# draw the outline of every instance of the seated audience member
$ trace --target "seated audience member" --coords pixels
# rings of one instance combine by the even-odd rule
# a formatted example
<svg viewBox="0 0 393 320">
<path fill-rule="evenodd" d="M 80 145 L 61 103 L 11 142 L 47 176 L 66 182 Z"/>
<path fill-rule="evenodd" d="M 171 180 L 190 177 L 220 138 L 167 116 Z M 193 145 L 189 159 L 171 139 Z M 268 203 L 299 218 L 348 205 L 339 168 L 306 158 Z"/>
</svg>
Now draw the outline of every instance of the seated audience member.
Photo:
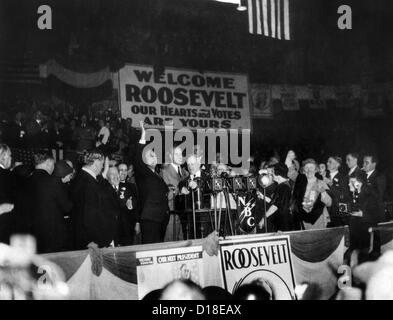
<svg viewBox="0 0 393 320">
<path fill-rule="evenodd" d="M 47 124 L 46 118 L 41 111 L 37 111 L 34 115 L 33 119 L 29 122 L 27 126 L 26 143 L 29 148 L 47 148 L 49 145 L 48 122 Z"/>
<path fill-rule="evenodd" d="M 202 290 L 198 285 L 191 281 L 187 280 L 175 280 L 167 285 L 162 289 L 162 293 L 160 299 L 161 300 L 206 300 Z"/>
<path fill-rule="evenodd" d="M 73 224 L 75 240 L 75 249 L 86 249 L 89 243 L 93 242 L 100 247 L 107 247 L 114 244 L 117 228 L 116 216 L 111 212 L 105 211 L 104 200 L 105 196 L 102 186 L 99 182 L 100 176 L 102 172 L 104 164 L 104 155 L 99 152 L 89 152 L 85 157 L 85 164 L 77 175 L 73 183 L 72 192 L 72 198 L 74 205 L 74 209 L 72 213 Z"/>
<path fill-rule="evenodd" d="M 293 195 L 293 202 L 294 224 L 298 224 L 298 228 L 305 229 L 319 229 L 326 228 L 327 224 L 329 221 L 329 216 L 326 207 L 331 206 L 331 197 L 327 194 L 328 186 L 322 181 L 317 179 L 316 172 L 317 165 L 314 159 L 306 159 L 303 164 L 305 175 L 299 175 L 294 188 Z"/>
<path fill-rule="evenodd" d="M 99 127 L 100 127 L 99 131 L 97 135 L 96 142 L 96 147 L 101 149 L 104 151 L 108 150 L 107 149 L 106 147 L 108 143 L 110 136 L 110 132 L 109 128 L 105 125 L 105 121 L 101 119 L 99 121 Z"/>
<path fill-rule="evenodd" d="M 94 140 L 95 140 L 94 131 L 92 127 L 87 123 L 87 117 L 86 115 L 82 115 L 80 125 L 75 129 L 72 140 L 76 141 L 76 150 L 81 151 L 86 150 L 90 150 L 93 148 Z"/>
<path fill-rule="evenodd" d="M 27 132 L 23 119 L 23 114 L 20 112 L 16 112 L 15 116 L 14 121 L 9 124 L 8 127 L 7 141 L 11 147 L 19 148 L 23 148 L 26 147 L 26 132 Z"/>
</svg>

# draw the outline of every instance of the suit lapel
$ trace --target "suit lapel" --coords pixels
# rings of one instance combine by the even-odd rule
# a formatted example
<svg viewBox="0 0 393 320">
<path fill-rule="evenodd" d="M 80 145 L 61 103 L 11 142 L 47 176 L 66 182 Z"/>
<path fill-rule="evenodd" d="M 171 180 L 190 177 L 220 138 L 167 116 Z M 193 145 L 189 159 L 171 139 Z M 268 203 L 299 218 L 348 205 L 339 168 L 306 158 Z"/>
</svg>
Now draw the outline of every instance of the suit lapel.
<svg viewBox="0 0 393 320">
<path fill-rule="evenodd" d="M 369 181 L 367 182 L 370 182 L 374 180 L 377 174 L 377 172 L 375 169 L 374 171 L 369 177 L 367 180 Z"/>
</svg>

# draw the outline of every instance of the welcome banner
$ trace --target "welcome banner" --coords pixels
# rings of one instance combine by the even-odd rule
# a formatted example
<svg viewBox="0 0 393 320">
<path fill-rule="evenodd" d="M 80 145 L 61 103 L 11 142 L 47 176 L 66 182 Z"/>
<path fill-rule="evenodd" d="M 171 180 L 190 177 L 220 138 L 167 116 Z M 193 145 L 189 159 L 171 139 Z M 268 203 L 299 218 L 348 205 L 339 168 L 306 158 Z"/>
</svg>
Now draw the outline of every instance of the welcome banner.
<svg viewBox="0 0 393 320">
<path fill-rule="evenodd" d="M 159 128 L 165 128 L 165 123 L 172 122 L 175 129 L 186 127 L 190 129 L 220 128 L 227 129 L 233 128 L 242 129 L 250 129 L 250 117 L 248 87 L 248 79 L 246 75 L 240 75 L 208 72 L 200 73 L 196 71 L 165 68 L 164 72 L 159 74 L 154 71 L 153 67 L 136 65 L 126 65 L 119 71 L 120 103 L 122 118 L 133 118 L 133 126 L 139 126 L 139 121 L 143 120 L 146 124 Z"/>
</svg>

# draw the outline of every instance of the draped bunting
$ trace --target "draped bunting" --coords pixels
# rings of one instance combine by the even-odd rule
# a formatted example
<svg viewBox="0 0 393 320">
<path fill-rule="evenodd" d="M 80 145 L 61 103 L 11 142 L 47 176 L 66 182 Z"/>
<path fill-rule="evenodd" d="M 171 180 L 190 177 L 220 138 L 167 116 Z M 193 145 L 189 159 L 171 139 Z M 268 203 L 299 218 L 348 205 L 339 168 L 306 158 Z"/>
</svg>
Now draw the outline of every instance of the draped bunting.
<svg viewBox="0 0 393 320">
<path fill-rule="evenodd" d="M 73 86 L 63 82 L 53 75 L 51 75 L 47 78 L 46 87 L 47 85 L 47 90 L 68 104 L 70 103 L 77 106 L 85 104 L 85 105 L 89 105 L 95 102 L 107 99 L 113 95 L 113 88 L 112 81 L 108 80 L 99 86 L 90 88 L 81 88 Z"/>
<path fill-rule="evenodd" d="M 107 81 L 113 81 L 114 75 L 110 71 L 108 67 L 99 71 L 91 73 L 81 73 L 77 72 L 67 69 L 59 64 L 54 60 L 48 60 L 45 64 L 41 64 L 39 68 L 41 78 L 48 78 L 51 74 L 57 78 L 61 81 L 71 86 L 79 88 L 92 88 L 97 87 L 103 85 Z"/>
<path fill-rule="evenodd" d="M 327 257 L 322 261 L 314 263 L 300 259 L 296 254 L 292 255 L 296 279 L 297 284 L 307 283 L 313 290 L 313 299 L 320 300 L 325 300 L 330 298 L 335 294 L 337 287 L 337 270 L 343 263 L 343 256 L 345 251 L 344 240 L 342 237 L 340 242 L 336 249 Z"/>
<path fill-rule="evenodd" d="M 193 240 L 144 245 L 140 245 L 118 248 L 94 249 L 90 248 L 89 250 L 47 254 L 43 256 L 60 266 L 64 271 L 70 290 L 72 299 L 137 299 L 137 281 L 135 252 L 140 251 L 186 247 L 197 245 L 202 245 L 206 248 L 204 239 Z M 318 288 L 318 299 L 328 299 L 335 293 L 337 281 L 336 269 L 342 264 L 346 244 L 345 240 L 348 233 L 348 227 L 340 228 L 282 233 L 290 235 L 296 282 L 300 284 L 307 282 Z M 203 251 L 205 282 L 207 286 L 223 286 L 221 278 L 219 259 L 217 255 L 210 256 Z"/>
<path fill-rule="evenodd" d="M 329 229 L 322 229 L 317 231 L 304 232 L 299 232 L 291 234 L 291 245 L 292 253 L 300 259 L 306 261 L 313 263 L 320 262 L 328 258 L 332 253 L 340 244 L 342 240 L 349 236 L 348 229 L 343 234 L 342 228 L 333 228 Z"/>
</svg>

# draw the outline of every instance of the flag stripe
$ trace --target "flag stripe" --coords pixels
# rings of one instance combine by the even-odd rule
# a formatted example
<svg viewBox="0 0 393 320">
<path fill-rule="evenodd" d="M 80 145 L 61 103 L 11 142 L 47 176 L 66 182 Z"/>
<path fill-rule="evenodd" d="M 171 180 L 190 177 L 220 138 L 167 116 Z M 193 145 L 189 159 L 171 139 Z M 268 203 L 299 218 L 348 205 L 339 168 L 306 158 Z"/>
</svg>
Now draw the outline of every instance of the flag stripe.
<svg viewBox="0 0 393 320">
<path fill-rule="evenodd" d="M 248 0 L 248 11 L 249 29 L 249 33 L 254 34 L 258 34 L 279 39 L 290 40 L 290 23 L 289 0 Z"/>
<path fill-rule="evenodd" d="M 262 34 L 261 22 L 260 17 L 261 17 L 261 13 L 260 2 L 257 0 L 256 3 L 256 10 L 257 30 L 257 34 Z"/>
<path fill-rule="evenodd" d="M 248 0 L 248 10 L 249 26 L 249 33 L 253 33 L 254 28 L 253 27 L 253 4 L 252 0 Z"/>
<path fill-rule="evenodd" d="M 280 39 L 281 39 L 281 0 L 278 0 L 277 3 L 277 38 Z"/>
<path fill-rule="evenodd" d="M 289 22 L 289 0 L 284 0 L 284 37 L 286 40 L 290 40 L 290 34 L 289 27 L 290 29 Z"/>
<path fill-rule="evenodd" d="M 265 36 L 269 36 L 268 21 L 267 1 L 268 0 L 262 0 L 263 7 L 262 10 L 263 17 L 264 33 Z"/>
<path fill-rule="evenodd" d="M 276 22 L 275 18 L 276 14 L 275 9 L 276 11 L 275 4 L 275 0 L 270 0 L 270 8 L 271 26 L 271 36 L 274 38 L 276 38 Z"/>
</svg>

